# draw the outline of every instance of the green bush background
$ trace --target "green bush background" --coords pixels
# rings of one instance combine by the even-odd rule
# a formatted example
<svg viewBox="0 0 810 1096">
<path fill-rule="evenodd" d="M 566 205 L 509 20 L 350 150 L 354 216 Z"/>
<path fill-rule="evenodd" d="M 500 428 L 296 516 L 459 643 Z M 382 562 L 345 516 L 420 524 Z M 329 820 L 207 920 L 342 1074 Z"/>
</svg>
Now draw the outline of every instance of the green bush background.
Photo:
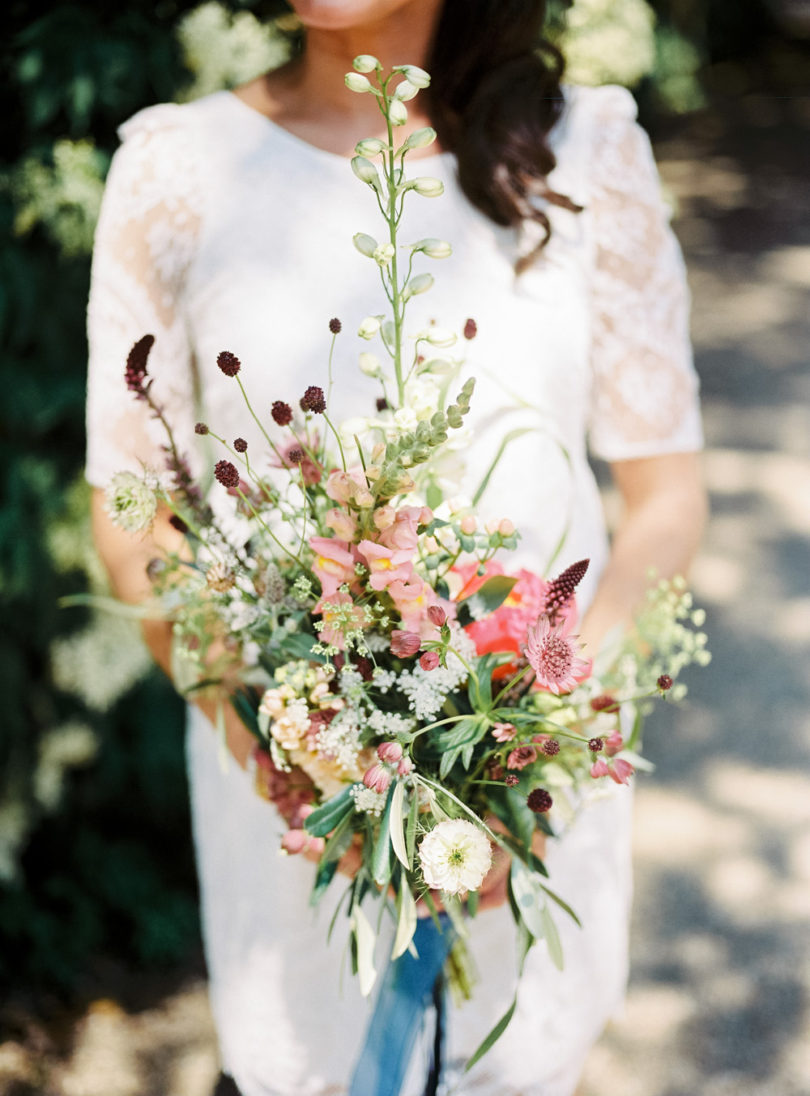
<svg viewBox="0 0 810 1096">
<path fill-rule="evenodd" d="M 287 47 L 274 22 L 284 3 L 189 3 L 182 0 L 132 0 L 122 9 L 97 0 L 57 4 L 12 2 L 6 8 L 0 111 L 0 334 L 3 383 L 0 407 L 0 704 L 0 996 L 10 988 L 80 991 L 104 958 L 144 967 L 177 963 L 197 948 L 199 935 L 182 743 L 182 704 L 149 664 L 133 626 L 117 618 L 57 605 L 64 595 L 104 590 L 104 578 L 90 546 L 87 487 L 82 482 L 85 355 L 84 318 L 93 227 L 119 123 L 149 103 L 192 97 L 239 82 L 283 60 Z M 797 49 L 776 23 L 765 0 L 701 3 L 684 0 L 576 0 L 565 31 L 561 3 L 554 9 L 553 27 L 568 45 L 576 79 L 589 82 L 620 81 L 636 88 L 647 122 L 704 106 L 713 85 L 745 91 L 752 70 L 745 57 L 756 55 L 759 74 L 791 61 Z M 624 49 L 604 48 L 617 29 L 624 35 Z"/>
</svg>

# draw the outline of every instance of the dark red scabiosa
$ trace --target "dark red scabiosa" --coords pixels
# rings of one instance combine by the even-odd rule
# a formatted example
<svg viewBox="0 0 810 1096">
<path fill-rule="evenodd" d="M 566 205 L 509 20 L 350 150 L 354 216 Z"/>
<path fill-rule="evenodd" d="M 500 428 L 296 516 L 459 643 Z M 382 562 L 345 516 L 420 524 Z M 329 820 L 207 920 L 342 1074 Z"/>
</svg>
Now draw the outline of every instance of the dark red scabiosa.
<svg viewBox="0 0 810 1096">
<path fill-rule="evenodd" d="M 673 685 L 673 678 L 668 674 L 661 674 L 657 680 L 657 687 L 663 692 L 669 691 Z"/>
<path fill-rule="evenodd" d="M 285 426 L 289 424 L 293 417 L 292 409 L 288 403 L 278 400 L 273 403 L 271 410 L 271 416 L 278 426 Z"/>
<path fill-rule="evenodd" d="M 547 756 L 556 756 L 560 751 L 560 746 L 558 741 L 552 738 L 549 738 L 542 743 L 541 748 L 542 752 Z"/>
<path fill-rule="evenodd" d="M 504 779 L 504 783 L 509 787 L 514 787 L 518 785 L 519 781 L 519 777 L 515 774 L 511 773 L 506 775 Z"/>
<path fill-rule="evenodd" d="M 234 450 L 239 453 L 242 454 L 246 452 L 248 447 L 248 444 L 246 440 L 240 437 L 239 437 L 234 440 L 233 445 Z"/>
<path fill-rule="evenodd" d="M 342 329 L 342 325 L 341 321 L 336 317 L 332 317 L 329 321 L 328 327 L 330 332 L 334 335 L 336 335 L 340 333 Z"/>
<path fill-rule="evenodd" d="M 229 461 L 225 460 L 221 460 L 216 463 L 214 472 L 216 480 L 226 488 L 234 488 L 238 487 L 240 480 L 239 473 L 235 465 Z"/>
<path fill-rule="evenodd" d="M 605 712 L 612 714 L 619 711 L 619 705 L 615 698 L 607 694 L 603 694 L 591 699 L 590 704 L 591 709 L 596 712 Z"/>
<path fill-rule="evenodd" d="M 155 341 L 155 336 L 147 334 L 137 341 L 130 350 L 127 359 L 125 371 L 125 380 L 127 388 L 138 396 L 144 398 L 146 394 L 147 360 Z"/>
<path fill-rule="evenodd" d="M 326 403 L 323 391 L 319 386 L 311 385 L 306 390 L 300 401 L 301 409 L 305 412 L 311 412 L 317 414 L 323 413 L 326 409 Z"/>
<path fill-rule="evenodd" d="M 233 377 L 237 375 L 241 367 L 241 362 L 231 351 L 221 351 L 217 358 L 217 364 L 220 370 L 228 377 Z"/>
<path fill-rule="evenodd" d="M 209 428 L 205 423 L 201 422 L 196 422 L 194 429 L 195 434 L 202 436 L 206 436 L 209 432 Z"/>
<path fill-rule="evenodd" d="M 554 624 L 556 616 L 571 600 L 578 584 L 584 576 L 589 566 L 589 560 L 585 559 L 577 562 L 567 568 L 549 584 L 546 590 L 544 601 L 544 611 Z"/>
<path fill-rule="evenodd" d="M 588 749 L 593 753 L 598 753 L 602 751 L 604 747 L 604 740 L 600 737 L 592 737 L 588 743 Z"/>
<path fill-rule="evenodd" d="M 529 808 L 535 813 L 541 814 L 549 811 L 554 801 L 548 791 L 542 788 L 536 788 L 529 793 L 526 801 Z"/>
<path fill-rule="evenodd" d="M 477 335 L 477 325 L 474 319 L 468 318 L 464 324 L 463 333 L 465 339 L 471 340 Z"/>
</svg>

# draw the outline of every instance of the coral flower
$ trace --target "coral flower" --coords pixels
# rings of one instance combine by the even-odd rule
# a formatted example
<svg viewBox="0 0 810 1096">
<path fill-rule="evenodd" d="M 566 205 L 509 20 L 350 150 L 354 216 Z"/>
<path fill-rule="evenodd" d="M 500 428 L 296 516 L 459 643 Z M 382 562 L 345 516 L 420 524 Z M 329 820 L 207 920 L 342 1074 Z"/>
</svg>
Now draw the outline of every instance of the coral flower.
<svg viewBox="0 0 810 1096">
<path fill-rule="evenodd" d="M 342 584 L 354 582 L 355 576 L 355 559 L 345 542 L 332 538 L 314 536 L 309 539 L 309 545 L 316 554 L 312 568 L 322 586 L 323 597 L 330 598 Z"/>
<path fill-rule="evenodd" d="M 568 693 L 590 674 L 592 663 L 579 657 L 580 648 L 574 637 L 566 635 L 564 625 L 552 625 L 546 615 L 541 615 L 534 626 L 529 628 L 526 656 L 536 676 L 537 685 L 555 694 Z"/>
<path fill-rule="evenodd" d="M 373 590 L 379 591 L 389 587 L 393 581 L 407 582 L 413 573 L 412 554 L 411 550 L 394 550 L 367 539 L 359 542 L 358 550 L 369 567 L 369 584 Z"/>
</svg>

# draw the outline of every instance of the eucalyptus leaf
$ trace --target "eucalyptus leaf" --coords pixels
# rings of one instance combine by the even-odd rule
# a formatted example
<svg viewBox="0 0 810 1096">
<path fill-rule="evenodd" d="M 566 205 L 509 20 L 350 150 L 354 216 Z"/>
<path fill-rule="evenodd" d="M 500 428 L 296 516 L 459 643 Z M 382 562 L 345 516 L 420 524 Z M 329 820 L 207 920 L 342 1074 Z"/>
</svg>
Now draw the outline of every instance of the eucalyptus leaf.
<svg viewBox="0 0 810 1096">
<path fill-rule="evenodd" d="M 325 837 L 340 823 L 345 816 L 354 811 L 354 801 L 351 794 L 351 786 L 347 785 L 343 790 L 312 812 L 305 820 L 304 827 L 311 835 L 318 837 Z"/>
<path fill-rule="evenodd" d="M 416 903 L 407 881 L 402 879 L 397 896 L 397 904 L 398 916 L 397 927 L 391 955 L 392 960 L 397 958 L 409 948 L 417 926 L 417 912 Z"/>
<path fill-rule="evenodd" d="M 360 905 L 355 904 L 352 914 L 352 929 L 356 946 L 356 961 L 361 993 L 364 997 L 369 995 L 376 979 L 376 971 L 374 965 L 374 951 L 376 939 L 373 929 Z"/>
<path fill-rule="evenodd" d="M 561 971 L 564 969 L 564 957 L 559 932 L 545 901 L 541 910 L 541 914 L 544 930 L 544 934 L 550 957 L 556 968 Z"/>
<path fill-rule="evenodd" d="M 411 863 L 406 846 L 404 830 L 404 807 L 405 787 L 403 781 L 397 781 L 391 797 L 390 810 L 390 838 L 392 847 L 397 858 L 406 870 L 410 870 Z"/>
<path fill-rule="evenodd" d="M 380 822 L 378 834 L 372 851 L 371 864 L 372 877 L 379 886 L 386 886 L 391 877 L 391 848 L 390 829 L 391 815 L 394 787 L 388 793 L 385 807 Z"/>
<path fill-rule="evenodd" d="M 512 890 L 514 901 L 521 918 L 528 930 L 537 940 L 545 937 L 545 923 L 542 915 L 545 904 L 545 899 L 541 892 L 535 876 L 520 860 L 513 858 L 511 864 L 509 884 Z"/>
</svg>

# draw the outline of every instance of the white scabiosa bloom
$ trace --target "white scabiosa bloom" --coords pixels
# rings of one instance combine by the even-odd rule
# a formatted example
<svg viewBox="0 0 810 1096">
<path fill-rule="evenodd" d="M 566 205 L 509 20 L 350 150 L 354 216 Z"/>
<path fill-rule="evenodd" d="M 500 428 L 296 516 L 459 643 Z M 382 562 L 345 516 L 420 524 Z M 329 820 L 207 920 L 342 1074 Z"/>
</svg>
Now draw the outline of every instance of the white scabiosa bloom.
<svg viewBox="0 0 810 1096">
<path fill-rule="evenodd" d="M 491 851 L 490 842 L 482 831 L 471 822 L 461 819 L 440 822 L 421 842 L 418 849 L 423 876 L 429 887 L 450 894 L 457 894 L 479 888 L 491 865 Z"/>
<path fill-rule="evenodd" d="M 113 524 L 126 531 L 132 533 L 144 531 L 150 526 L 155 517 L 157 504 L 154 492 L 142 478 L 130 472 L 119 472 L 114 475 L 105 492 L 105 509 L 110 516 Z"/>
</svg>

